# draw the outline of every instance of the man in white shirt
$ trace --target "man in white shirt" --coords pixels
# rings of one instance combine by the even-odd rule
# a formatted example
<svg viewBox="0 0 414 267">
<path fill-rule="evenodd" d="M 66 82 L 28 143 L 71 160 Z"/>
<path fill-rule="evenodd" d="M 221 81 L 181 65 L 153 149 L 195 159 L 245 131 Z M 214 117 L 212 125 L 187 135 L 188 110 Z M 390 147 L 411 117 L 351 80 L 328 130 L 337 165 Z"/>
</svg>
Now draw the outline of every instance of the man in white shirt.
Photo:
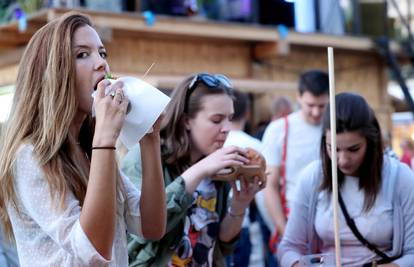
<svg viewBox="0 0 414 267">
<path fill-rule="evenodd" d="M 313 70 L 303 73 L 300 77 L 297 99 L 300 105 L 301 109 L 289 115 L 288 117 L 279 119 L 270 123 L 265 132 L 263 138 L 264 153 L 267 163 L 268 182 L 264 191 L 265 199 L 265 205 L 272 221 L 279 234 L 283 235 L 286 223 L 286 216 L 282 207 L 281 194 L 285 194 L 287 208 L 291 207 L 297 182 L 299 178 L 298 175 L 305 166 L 314 160 L 318 159 L 320 149 L 321 127 L 321 120 L 323 112 L 329 100 L 329 82 L 328 75 L 324 72 L 317 70 Z M 285 190 L 280 191 L 281 176 L 280 175 L 281 167 L 284 162 L 285 166 Z M 284 146 L 285 148 L 285 161 L 283 156 Z M 284 138 L 287 131 L 287 139 Z"/>
</svg>

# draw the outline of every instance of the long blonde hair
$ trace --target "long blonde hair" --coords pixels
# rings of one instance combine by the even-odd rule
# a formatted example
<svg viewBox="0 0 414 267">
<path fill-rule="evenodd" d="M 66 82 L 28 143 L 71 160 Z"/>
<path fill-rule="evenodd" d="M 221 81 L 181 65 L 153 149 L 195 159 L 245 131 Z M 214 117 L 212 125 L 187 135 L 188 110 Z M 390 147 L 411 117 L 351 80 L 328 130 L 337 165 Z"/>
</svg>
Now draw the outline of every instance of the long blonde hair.
<svg viewBox="0 0 414 267">
<path fill-rule="evenodd" d="M 59 197 L 60 206 L 63 207 L 65 198 L 69 189 L 82 204 L 85 197 L 89 171 L 81 163 L 81 159 L 76 158 L 73 145 L 74 137 L 70 135 L 69 129 L 77 111 L 78 104 L 75 95 L 75 83 L 76 71 L 72 45 L 74 33 L 80 26 L 91 25 L 90 19 L 81 14 L 71 12 L 47 24 L 33 35 L 21 59 L 16 83 L 16 87 L 11 112 L 2 136 L 2 149 L 0 155 L 0 216 L 6 234 L 9 238 L 13 238 L 10 220 L 7 211 L 7 205 L 11 204 L 18 211 L 13 178 L 13 167 L 19 147 L 25 143 L 33 145 L 33 151 L 36 158 L 43 171 L 53 198 Z M 81 130 L 81 146 L 90 153 L 90 146 L 93 134 L 93 127 L 91 118 L 87 118 Z"/>
</svg>

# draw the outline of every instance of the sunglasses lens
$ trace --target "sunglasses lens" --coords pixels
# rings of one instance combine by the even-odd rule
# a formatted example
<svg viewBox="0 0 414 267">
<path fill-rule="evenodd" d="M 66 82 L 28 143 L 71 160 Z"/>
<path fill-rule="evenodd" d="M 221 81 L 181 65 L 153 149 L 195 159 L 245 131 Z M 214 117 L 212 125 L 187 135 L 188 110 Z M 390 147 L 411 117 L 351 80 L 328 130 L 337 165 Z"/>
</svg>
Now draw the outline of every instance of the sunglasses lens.
<svg viewBox="0 0 414 267">
<path fill-rule="evenodd" d="M 230 80 L 225 75 L 219 74 L 217 74 L 213 76 L 215 77 L 215 78 L 220 81 L 220 83 L 229 88 L 233 88 L 233 86 Z"/>
<path fill-rule="evenodd" d="M 219 87 L 217 86 L 222 85 L 229 89 L 230 89 L 234 88 L 231 82 L 225 75 L 219 74 L 212 75 L 207 73 L 201 73 L 197 75 L 191 80 L 191 81 L 187 89 L 185 96 L 185 103 L 184 112 L 187 112 L 188 98 L 189 100 L 190 95 L 197 86 L 198 83 L 201 82 L 205 85 L 210 88 Z"/>
<path fill-rule="evenodd" d="M 200 79 L 204 82 L 203 83 L 209 87 L 215 87 L 219 85 L 219 81 L 213 76 L 209 74 L 202 74 L 204 75 L 200 75 Z"/>
<path fill-rule="evenodd" d="M 204 73 L 199 76 L 203 83 L 209 87 L 216 87 L 220 85 L 221 84 L 225 86 L 226 87 L 231 88 L 233 87 L 231 82 L 230 81 L 225 75 L 219 74 L 212 75 L 205 73 Z"/>
</svg>

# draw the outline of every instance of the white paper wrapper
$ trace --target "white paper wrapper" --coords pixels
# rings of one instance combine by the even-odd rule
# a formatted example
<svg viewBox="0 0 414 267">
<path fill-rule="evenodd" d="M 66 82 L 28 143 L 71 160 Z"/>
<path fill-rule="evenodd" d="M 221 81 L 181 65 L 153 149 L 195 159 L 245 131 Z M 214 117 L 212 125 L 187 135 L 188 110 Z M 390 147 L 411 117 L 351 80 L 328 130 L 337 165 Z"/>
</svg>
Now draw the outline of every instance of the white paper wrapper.
<svg viewBox="0 0 414 267">
<path fill-rule="evenodd" d="M 123 89 L 130 102 L 131 108 L 130 112 L 126 116 L 125 121 L 120 133 L 120 141 L 129 149 L 139 141 L 144 135 L 152 130 L 152 126 L 164 110 L 170 100 L 170 98 L 156 88 L 138 78 L 125 76 L 116 80 L 118 81 L 122 81 L 124 85 Z M 94 116 L 94 109 L 92 113 Z M 94 97 L 95 94 L 91 95 Z"/>
</svg>

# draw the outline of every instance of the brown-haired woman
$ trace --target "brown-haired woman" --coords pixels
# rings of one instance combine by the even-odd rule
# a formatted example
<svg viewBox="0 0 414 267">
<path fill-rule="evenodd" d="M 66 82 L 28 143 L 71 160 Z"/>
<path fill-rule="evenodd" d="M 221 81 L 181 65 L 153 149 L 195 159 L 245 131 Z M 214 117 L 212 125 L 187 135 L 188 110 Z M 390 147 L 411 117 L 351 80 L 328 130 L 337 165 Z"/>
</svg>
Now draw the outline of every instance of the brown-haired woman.
<svg viewBox="0 0 414 267">
<path fill-rule="evenodd" d="M 2 221 L 10 237 L 15 236 L 21 266 L 127 266 L 126 231 L 152 239 L 160 239 L 165 232 L 165 200 L 159 150 L 159 126 L 155 126 L 154 132 L 145 136 L 140 142 L 143 149 L 143 167 L 145 171 L 141 193 L 118 169 L 115 157 L 115 144 L 124 120 L 128 101 L 123 94 L 122 83 L 111 85 L 103 78 L 109 69 L 106 59 L 107 53 L 97 33 L 91 26 L 90 20 L 81 14 L 69 13 L 49 23 L 36 32 L 29 43 L 20 63 L 11 115 L 5 128 L 0 159 L 0 209 Z M 92 104 L 95 108 L 96 119 L 91 117 Z M 106 89 L 115 93 L 114 97 L 105 94 Z M 91 95 L 95 88 L 98 92 L 94 100 Z"/>
<path fill-rule="evenodd" d="M 339 194 L 343 204 L 340 220 L 340 231 L 342 266 L 358 266 L 409 267 L 414 265 L 414 174 L 407 166 L 392 158 L 383 155 L 382 137 L 380 127 L 373 111 L 360 95 L 349 93 L 341 93 L 336 96 L 336 127 Z M 323 118 L 323 133 L 321 139 L 321 160 L 311 164 L 302 172 L 300 184 L 283 239 L 279 247 L 278 255 L 282 267 L 300 266 L 301 257 L 306 254 L 327 253 L 333 257 L 335 251 L 333 221 L 333 211 L 331 203 L 332 181 L 330 154 L 331 149 L 329 108 L 326 108 Z M 321 260 L 321 257 L 316 257 L 312 260 Z M 345 214 L 349 214 L 349 219 L 345 219 Z"/>
<path fill-rule="evenodd" d="M 250 161 L 246 157 L 246 150 L 236 147 L 230 147 L 222 148 L 224 142 L 230 129 L 230 121 L 234 112 L 233 103 L 233 93 L 231 83 L 225 76 L 217 74 L 201 73 L 188 77 L 176 87 L 171 97 L 171 102 L 167 108 L 161 133 L 162 143 L 162 153 L 167 200 L 167 234 L 158 242 L 153 242 L 137 238 L 129 244 L 130 249 L 131 266 L 225 266 L 224 255 L 229 254 L 234 246 L 241 228 L 245 210 L 255 195 L 264 185 L 260 183 L 258 177 L 251 184 L 242 179 L 240 191 L 236 189 L 235 182 L 231 182 L 233 195 L 229 205 L 227 201 L 229 196 L 230 184 L 211 179 L 218 171 L 230 166 L 246 164 Z M 128 156 L 122 166 L 131 171 L 131 177 L 139 175 L 136 166 L 140 164 L 133 160 L 128 160 Z"/>
</svg>

